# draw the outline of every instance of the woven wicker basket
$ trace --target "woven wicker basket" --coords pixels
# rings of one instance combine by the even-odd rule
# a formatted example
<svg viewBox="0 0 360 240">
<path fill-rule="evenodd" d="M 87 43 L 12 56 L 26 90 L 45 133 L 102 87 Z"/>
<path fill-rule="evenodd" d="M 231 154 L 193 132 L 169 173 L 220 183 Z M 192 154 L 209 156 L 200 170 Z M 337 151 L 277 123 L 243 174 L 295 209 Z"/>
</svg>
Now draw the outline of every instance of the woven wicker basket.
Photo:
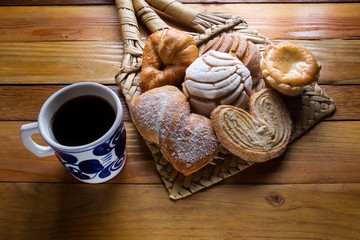
<svg viewBox="0 0 360 240">
<path fill-rule="evenodd" d="M 128 104 L 135 98 L 141 94 L 139 83 L 142 61 L 142 52 L 145 40 L 141 41 L 136 15 L 152 33 L 162 29 L 170 28 L 159 16 L 156 11 L 166 14 L 191 27 L 198 32 L 188 32 L 194 39 L 199 49 L 200 54 L 203 47 L 207 41 L 220 34 L 232 33 L 241 35 L 255 43 L 262 52 L 271 42 L 256 31 L 249 28 L 246 22 L 240 17 L 207 13 L 202 13 L 173 0 L 127 0 L 116 0 L 123 42 L 124 53 L 121 67 L 119 72 L 115 77 L 116 84 L 121 86 L 121 90 Z M 157 168 L 171 199 L 179 199 L 185 197 L 219 182 L 225 178 L 232 176 L 249 167 L 253 164 L 231 154 L 226 149 L 222 149 L 212 162 L 193 174 L 186 177 L 175 170 L 172 166 L 162 155 L 157 144 L 145 141 L 152 154 Z M 314 83 L 306 89 L 301 96 L 285 101 L 292 115 L 294 126 L 291 141 L 295 140 L 301 136 L 320 121 L 335 111 L 335 103 L 321 88 L 318 84 Z M 262 89 L 265 85 L 263 80 L 253 87 L 255 91 Z"/>
</svg>

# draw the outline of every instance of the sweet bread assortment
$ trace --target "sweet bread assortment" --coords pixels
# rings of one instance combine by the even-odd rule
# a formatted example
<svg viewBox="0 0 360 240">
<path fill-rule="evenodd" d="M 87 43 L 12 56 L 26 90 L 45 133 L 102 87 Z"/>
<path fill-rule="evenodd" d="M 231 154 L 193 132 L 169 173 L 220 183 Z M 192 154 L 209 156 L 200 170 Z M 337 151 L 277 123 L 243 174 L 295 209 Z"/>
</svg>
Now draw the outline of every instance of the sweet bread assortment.
<svg viewBox="0 0 360 240">
<path fill-rule="evenodd" d="M 306 86 L 318 80 L 319 72 L 321 68 L 313 54 L 309 50 L 302 46 L 288 41 L 284 41 L 275 46 L 276 45 L 270 45 L 263 51 L 263 57 L 260 62 L 263 76 L 264 76 L 266 82 L 273 88 L 285 95 L 292 96 L 296 96 L 302 93 Z"/>
<path fill-rule="evenodd" d="M 237 58 L 244 64 L 246 68 L 250 71 L 252 79 L 254 85 L 256 85 L 262 77 L 260 66 L 260 62 L 261 56 L 259 49 L 253 42 L 240 35 L 236 34 L 226 34 L 224 35 L 218 36 L 208 42 L 205 46 L 202 52 L 204 54 L 209 51 L 213 50 L 221 52 L 228 53 Z"/>
<path fill-rule="evenodd" d="M 224 53 L 216 51 L 209 51 L 197 59 L 187 68 L 185 78 L 183 85 L 183 93 L 187 96 L 194 111 L 205 116 L 210 116 L 212 111 L 219 105 L 225 105 L 225 104 L 243 108 L 247 107 L 248 99 L 252 92 L 252 79 L 249 70 L 243 65 L 241 61 L 227 53 Z"/>
<path fill-rule="evenodd" d="M 158 145 L 163 156 L 179 172 L 186 176 L 190 175 L 210 163 L 222 147 L 244 160 L 252 162 L 263 162 L 277 157 L 284 153 L 292 132 L 292 122 L 290 114 L 281 98 L 275 91 L 292 96 L 300 94 L 305 86 L 317 80 L 320 67 L 311 53 L 303 47 L 286 42 L 267 48 L 262 57 L 256 45 L 250 41 L 238 35 L 223 35 L 208 42 L 200 57 L 195 44 L 189 35 L 174 29 L 167 29 L 152 34 L 146 42 L 143 57 L 144 61 L 140 79 L 140 86 L 143 93 L 130 103 L 130 115 L 143 138 Z M 271 88 L 266 88 L 253 93 L 253 87 L 263 76 Z"/>
<path fill-rule="evenodd" d="M 169 15 L 179 22 L 192 27 L 196 32 L 189 33 L 199 48 L 200 56 L 212 50 L 228 53 L 237 58 L 249 69 L 253 83 L 253 94 L 265 87 L 276 89 L 268 83 L 272 81 L 269 77 L 266 84 L 265 77 L 269 76 L 270 71 L 265 67 L 259 71 L 259 67 L 264 49 L 272 43 L 263 35 L 248 26 L 245 20 L 240 17 L 220 14 L 198 12 L 176 1 L 164 0 L 166 1 L 135 1 L 133 7 L 130 1 L 116 1 L 118 10 L 123 42 L 123 58 L 119 72 L 115 77 L 116 84 L 120 86 L 126 102 L 130 109 L 132 102 L 142 106 L 146 101 L 135 98 L 146 94 L 149 89 L 159 87 L 152 80 L 159 76 L 163 81 L 165 76 L 164 69 L 173 65 L 178 65 L 176 61 L 167 65 L 161 60 L 157 49 L 149 46 L 151 54 L 145 53 L 135 13 L 153 35 L 164 34 L 160 29 L 171 28 L 166 22 L 151 9 L 152 8 Z M 219 182 L 226 178 L 234 175 L 253 165 L 254 161 L 246 161 L 230 152 L 223 146 L 210 163 L 192 174 L 185 176 L 178 171 L 181 167 L 174 168 L 175 163 L 166 160 L 159 146 L 161 138 L 161 125 L 158 120 L 163 118 L 167 108 L 175 104 L 177 109 L 189 108 L 190 98 L 188 103 L 176 104 L 178 98 L 187 99 L 174 89 L 164 100 L 160 97 L 150 105 L 155 110 L 143 110 L 143 114 L 135 114 L 132 110 L 132 119 L 147 140 L 146 144 L 151 152 L 158 172 L 171 199 L 183 198 Z M 308 131 L 320 121 L 335 111 L 335 103 L 322 89 L 316 82 L 305 87 L 304 93 L 297 97 L 287 97 L 280 94 L 280 99 L 286 99 L 286 103 L 292 115 L 293 125 L 290 142 L 294 141 Z M 170 77 L 160 84 L 175 84 L 182 92 L 181 78 L 173 82 Z M 185 140 L 182 133 L 177 126 L 175 135 Z M 163 103 L 167 103 L 159 111 L 157 102 Z M 150 36 L 148 45 L 152 45 L 154 39 Z M 284 51 L 279 53 L 279 59 L 284 57 Z M 147 56 L 154 65 L 146 63 Z M 142 78 L 142 85 L 146 85 L 141 88 L 139 78 Z M 142 121 L 151 122 L 141 126 Z M 169 47 L 168 55 L 173 53 Z M 151 131 L 145 133 L 148 126 Z M 247 51 L 243 54 L 245 47 L 245 41 Z M 141 118 L 139 122 L 134 115 Z M 198 140 L 194 145 L 201 144 Z M 255 50 L 260 50 L 260 56 Z M 244 110 L 248 112 L 249 105 Z M 178 36 L 173 38 L 175 43 Z M 197 59 L 197 54 L 192 60 Z M 174 99 L 169 97 L 174 94 Z M 193 106 L 190 111 L 195 111 Z M 178 140 L 174 137 L 174 143 Z M 199 121 L 195 118 L 193 122 Z M 196 53 L 196 50 L 189 53 Z M 203 120 L 207 122 L 212 120 Z"/>
<path fill-rule="evenodd" d="M 224 147 L 234 154 L 247 161 L 262 162 L 272 159 L 281 155 L 285 150 L 289 141 L 292 129 L 292 123 L 290 114 L 285 105 L 278 95 L 272 90 L 264 88 L 250 96 L 249 103 L 249 112 L 236 107 L 223 105 L 218 107 L 212 112 L 211 117 L 212 123 L 217 136 Z"/>
<path fill-rule="evenodd" d="M 173 166 L 178 171 L 186 176 L 200 169 L 211 161 L 220 150 L 221 146 L 214 132 L 210 119 L 198 114 L 190 113 L 190 106 L 182 92 L 177 88 L 173 86 L 164 86 L 149 90 L 138 97 L 130 104 L 130 113 L 135 125 L 144 139 L 157 143 L 163 155 Z"/>
<path fill-rule="evenodd" d="M 149 36 L 145 44 L 143 52 L 143 62 L 140 80 L 140 87 L 143 93 L 144 92 L 157 87 L 168 85 L 180 85 L 184 80 L 185 70 L 199 55 L 199 53 L 193 38 L 187 34 L 179 30 L 171 28 L 173 29 L 165 29 L 154 33 Z"/>
</svg>

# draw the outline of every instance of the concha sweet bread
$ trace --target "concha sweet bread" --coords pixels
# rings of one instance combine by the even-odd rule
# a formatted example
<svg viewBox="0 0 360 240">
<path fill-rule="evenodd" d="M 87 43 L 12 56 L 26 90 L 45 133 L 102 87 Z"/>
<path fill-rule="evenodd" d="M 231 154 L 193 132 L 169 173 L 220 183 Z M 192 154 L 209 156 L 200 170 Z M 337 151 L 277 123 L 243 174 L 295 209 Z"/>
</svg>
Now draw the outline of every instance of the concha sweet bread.
<svg viewBox="0 0 360 240">
<path fill-rule="evenodd" d="M 261 56 L 259 49 L 254 43 L 244 37 L 237 34 L 223 34 L 225 35 L 218 36 L 211 40 L 207 43 L 202 51 L 202 55 L 211 50 L 213 50 L 231 54 L 232 56 L 236 57 L 248 68 L 250 72 L 252 77 L 253 85 L 256 85 L 262 77 L 262 73 L 260 68 L 260 64 Z"/>
<path fill-rule="evenodd" d="M 175 29 L 165 29 L 154 33 L 149 36 L 145 44 L 143 52 L 143 62 L 139 85 L 143 93 L 153 88 L 168 85 L 179 85 L 184 81 L 185 71 L 188 66 L 199 56 L 199 53 L 195 43 L 192 37 L 182 31 Z"/>
<path fill-rule="evenodd" d="M 220 150 L 221 146 L 214 132 L 210 119 L 200 115 L 190 113 L 190 106 L 184 94 L 177 88 L 173 86 L 164 86 L 149 90 L 136 98 L 130 105 L 130 113 L 134 123 L 140 133 L 145 139 L 158 144 L 162 154 L 172 165 L 175 169 L 186 176 L 195 172 L 210 162 Z"/>
<path fill-rule="evenodd" d="M 318 80 L 320 68 L 321 68 L 313 54 L 307 49 L 300 45 L 292 43 L 288 41 L 284 41 L 275 46 L 273 45 L 268 46 L 263 53 L 263 57 L 260 64 L 265 81 L 274 89 L 285 95 L 292 96 L 296 96 L 302 93 L 306 86 Z"/>
<path fill-rule="evenodd" d="M 210 116 L 211 112 L 219 105 L 231 105 L 242 108 L 247 107 L 248 99 L 252 92 L 252 79 L 249 71 L 240 60 L 227 53 L 223 53 L 216 51 L 210 51 L 197 59 L 187 68 L 185 78 L 183 85 L 183 91 L 189 100 L 190 104 L 196 113 L 206 116 Z"/>
<path fill-rule="evenodd" d="M 249 113 L 242 109 L 231 106 L 219 106 L 212 112 L 211 119 L 215 132 L 222 145 L 232 153 L 247 161 L 262 162 L 272 159 L 281 155 L 285 150 L 288 144 L 292 130 L 292 123 L 290 114 L 284 103 L 276 93 L 272 90 L 264 88 L 250 96 L 249 103 Z"/>
</svg>

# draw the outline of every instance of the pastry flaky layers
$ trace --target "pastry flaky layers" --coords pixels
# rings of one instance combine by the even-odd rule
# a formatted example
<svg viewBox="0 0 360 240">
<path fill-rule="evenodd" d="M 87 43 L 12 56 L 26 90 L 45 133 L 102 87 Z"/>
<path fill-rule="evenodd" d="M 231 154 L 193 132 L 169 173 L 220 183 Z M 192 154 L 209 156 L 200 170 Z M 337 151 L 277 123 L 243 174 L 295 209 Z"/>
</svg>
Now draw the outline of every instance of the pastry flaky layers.
<svg viewBox="0 0 360 240">
<path fill-rule="evenodd" d="M 248 99 L 252 92 L 252 79 L 249 71 L 240 60 L 227 53 L 223 53 L 218 51 L 209 51 L 194 61 L 186 70 L 185 80 L 183 84 L 183 92 L 187 97 L 194 111 L 205 116 L 210 116 L 211 112 L 219 105 L 225 105 L 225 104 L 243 108 L 247 107 Z"/>
<path fill-rule="evenodd" d="M 195 42 L 192 37 L 182 31 L 172 28 L 170 29 L 165 29 L 154 33 L 149 36 L 145 44 L 143 52 L 143 62 L 139 85 L 143 93 L 144 92 L 157 87 L 168 85 L 180 85 L 184 80 L 185 70 L 199 55 Z"/>
<path fill-rule="evenodd" d="M 259 162 L 263 162 L 279 156 L 284 152 L 289 141 L 292 130 L 292 125 L 290 113 L 283 102 L 273 90 L 267 89 L 263 89 L 251 95 L 249 102 L 249 113 L 239 108 L 224 105 L 216 108 L 211 114 L 211 118 L 214 130 L 222 145 L 232 153 L 247 161 Z"/>
<path fill-rule="evenodd" d="M 158 145 L 163 155 L 177 171 L 187 176 L 197 171 L 209 163 L 220 150 L 221 146 L 214 132 L 210 119 L 197 114 L 190 113 L 190 106 L 184 94 L 177 88 L 173 86 L 164 86 L 149 90 L 134 99 L 130 105 L 130 113 L 133 121 L 143 138 Z"/>
<path fill-rule="evenodd" d="M 260 64 L 265 81 L 274 89 L 285 95 L 292 96 L 296 96 L 302 93 L 307 85 L 317 81 L 319 76 L 319 72 L 321 68 L 313 54 L 309 50 L 302 46 L 288 41 L 284 41 L 275 46 L 276 45 L 269 45 L 264 51 Z"/>
</svg>

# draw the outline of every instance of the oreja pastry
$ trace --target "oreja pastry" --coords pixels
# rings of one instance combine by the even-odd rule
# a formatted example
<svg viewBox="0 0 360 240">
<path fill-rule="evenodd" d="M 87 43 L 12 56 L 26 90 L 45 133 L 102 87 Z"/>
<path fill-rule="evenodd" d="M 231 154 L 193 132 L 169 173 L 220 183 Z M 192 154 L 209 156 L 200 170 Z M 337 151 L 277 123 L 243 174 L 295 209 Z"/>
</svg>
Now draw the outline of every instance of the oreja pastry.
<svg viewBox="0 0 360 240">
<path fill-rule="evenodd" d="M 158 144 L 162 154 L 172 165 L 176 170 L 186 176 L 191 174 L 199 170 L 210 162 L 220 150 L 221 146 L 214 132 L 210 119 L 200 115 L 190 113 L 190 106 L 182 92 L 177 88 L 173 86 L 164 86 L 149 90 L 136 98 L 130 105 L 130 113 L 133 121 L 140 133 L 145 139 Z"/>
<path fill-rule="evenodd" d="M 212 50 L 228 53 L 233 56 L 238 58 L 249 70 L 251 74 L 253 85 L 256 85 L 262 77 L 260 66 L 260 62 L 261 56 L 259 49 L 254 43 L 242 36 L 237 34 L 223 34 L 225 35 L 218 36 L 208 42 L 203 49 L 202 54 L 204 54 L 209 51 Z"/>
<path fill-rule="evenodd" d="M 191 105 L 195 112 L 205 116 L 210 116 L 211 112 L 219 105 L 231 105 L 242 108 L 247 107 L 248 99 L 252 92 L 252 79 L 249 70 L 242 64 L 240 60 L 227 53 L 223 53 L 216 51 L 210 51 L 197 59 L 187 68 L 185 78 L 183 85 L 183 92 L 188 98 Z"/>
<path fill-rule="evenodd" d="M 300 95 L 304 90 L 306 86 L 318 80 L 320 68 L 321 68 L 313 54 L 309 50 L 302 46 L 288 41 L 285 41 L 275 46 L 273 45 L 268 46 L 263 53 L 263 57 L 260 64 L 265 81 L 274 89 L 285 95 L 294 96 Z"/>
<path fill-rule="evenodd" d="M 292 130 L 292 123 L 290 114 L 284 103 L 276 93 L 272 90 L 264 88 L 250 96 L 249 103 L 249 113 L 242 109 L 231 106 L 219 106 L 211 113 L 211 119 L 216 135 L 223 146 L 235 155 L 247 161 L 262 162 L 272 159 L 281 155 L 285 150 L 289 141 Z"/>
<path fill-rule="evenodd" d="M 173 29 L 165 29 L 154 33 L 149 36 L 145 44 L 143 52 L 143 62 L 140 80 L 140 87 L 143 93 L 153 88 L 168 85 L 179 85 L 184 81 L 185 71 L 188 66 L 199 56 L 199 53 L 193 38 L 187 34 L 179 30 Z"/>
</svg>

